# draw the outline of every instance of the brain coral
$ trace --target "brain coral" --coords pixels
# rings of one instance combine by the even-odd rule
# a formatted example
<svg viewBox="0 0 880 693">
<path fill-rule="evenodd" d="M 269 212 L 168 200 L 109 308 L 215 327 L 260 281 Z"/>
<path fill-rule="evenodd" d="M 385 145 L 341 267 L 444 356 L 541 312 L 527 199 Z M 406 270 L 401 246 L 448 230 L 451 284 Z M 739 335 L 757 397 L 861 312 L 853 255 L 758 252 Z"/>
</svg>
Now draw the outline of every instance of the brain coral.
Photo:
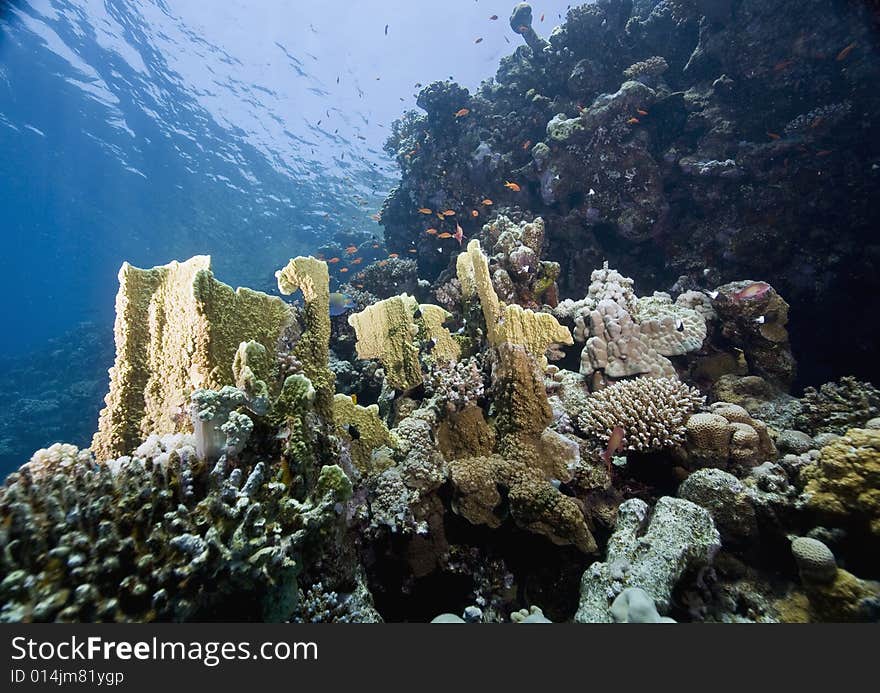
<svg viewBox="0 0 880 693">
<path fill-rule="evenodd" d="M 710 405 L 710 411 L 697 413 L 687 419 L 685 445 L 678 452 L 683 463 L 690 468 L 703 467 L 725 467 L 729 465 L 747 467 L 752 467 L 775 457 L 776 450 L 763 422 L 751 417 L 745 409 L 737 405 L 724 402 L 717 402 Z"/>
<path fill-rule="evenodd" d="M 697 390 L 671 378 L 654 378 L 642 377 L 633 380 L 621 381 L 596 393 L 586 401 L 578 419 L 581 430 L 590 438 L 602 445 L 606 445 L 614 427 L 621 426 L 624 431 L 625 450 L 642 452 L 678 446 L 685 441 L 685 420 L 702 405 L 704 399 Z"/>
</svg>

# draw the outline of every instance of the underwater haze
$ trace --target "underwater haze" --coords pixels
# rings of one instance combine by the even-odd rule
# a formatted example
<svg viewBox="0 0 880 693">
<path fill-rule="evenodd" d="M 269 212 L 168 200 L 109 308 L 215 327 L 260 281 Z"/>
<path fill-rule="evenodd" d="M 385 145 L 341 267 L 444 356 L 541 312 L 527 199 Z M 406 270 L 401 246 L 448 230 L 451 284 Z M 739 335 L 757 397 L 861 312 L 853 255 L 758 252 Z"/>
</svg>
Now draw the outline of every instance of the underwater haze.
<svg viewBox="0 0 880 693">
<path fill-rule="evenodd" d="M 0 199 L 5 249 L 0 264 L 6 337 L 0 344 L 0 383 L 29 413 L 0 423 L 0 469 L 9 471 L 35 448 L 63 439 L 86 445 L 96 423 L 112 358 L 113 298 L 122 261 L 145 267 L 210 253 L 216 274 L 228 283 L 272 291 L 278 260 L 315 251 L 325 240 L 340 235 L 381 237 L 381 228 L 371 219 L 400 175 L 395 164 L 382 150 L 393 120 L 415 104 L 416 84 L 452 77 L 471 89 L 493 72 L 500 56 L 511 50 L 505 21 L 487 22 L 493 10 L 503 17 L 510 9 L 498 2 L 292 2 L 276 0 L 209 3 L 203 0 L 107 1 L 20 0 L 0 3 Z M 51 358 L 53 338 L 61 346 L 65 338 L 82 357 Z M 558 22 L 567 4 L 546 2 L 547 17 Z"/>
<path fill-rule="evenodd" d="M 4 252 L 0 255 L 5 337 L 0 347 L 0 475 L 0 622 L 179 621 L 597 623 L 880 622 L 880 272 L 880 6 L 876 0 L 598 0 L 591 2 L 408 1 L 18 0 L 0 3 L 0 198 Z"/>
</svg>

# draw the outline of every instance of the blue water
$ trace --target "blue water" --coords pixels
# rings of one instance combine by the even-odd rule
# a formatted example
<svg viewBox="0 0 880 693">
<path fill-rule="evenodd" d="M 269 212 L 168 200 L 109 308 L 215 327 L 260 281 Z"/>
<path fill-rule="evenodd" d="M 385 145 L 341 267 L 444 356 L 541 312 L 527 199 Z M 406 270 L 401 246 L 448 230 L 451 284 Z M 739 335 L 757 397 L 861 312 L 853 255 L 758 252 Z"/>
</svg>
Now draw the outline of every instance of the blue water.
<svg viewBox="0 0 880 693">
<path fill-rule="evenodd" d="M 36 421 L 10 414 L 0 420 L 0 473 L 25 460 L 33 448 L 64 439 L 84 446 L 95 424 L 106 369 L 112 361 L 112 321 L 118 269 L 123 261 L 146 267 L 210 253 L 216 275 L 227 283 L 272 291 L 274 271 L 293 255 L 312 252 L 336 234 L 382 235 L 372 218 L 398 177 L 395 166 L 381 151 L 393 119 L 415 104 L 416 84 L 451 77 L 471 89 L 494 71 L 500 57 L 512 51 L 506 19 L 511 3 L 459 0 L 442 3 L 330 0 L 324 2 L 168 0 L 22 0 L 0 3 L 0 235 L 4 242 L 0 262 L 4 339 L 0 341 L 0 387 L 15 401 L 39 402 Z M 570 3 L 551 1 L 535 4 L 536 16 L 545 12 L 547 31 Z M 59 390 L 78 385 L 73 400 Z M 76 360 L 65 356 L 65 348 L 78 354 Z"/>
</svg>

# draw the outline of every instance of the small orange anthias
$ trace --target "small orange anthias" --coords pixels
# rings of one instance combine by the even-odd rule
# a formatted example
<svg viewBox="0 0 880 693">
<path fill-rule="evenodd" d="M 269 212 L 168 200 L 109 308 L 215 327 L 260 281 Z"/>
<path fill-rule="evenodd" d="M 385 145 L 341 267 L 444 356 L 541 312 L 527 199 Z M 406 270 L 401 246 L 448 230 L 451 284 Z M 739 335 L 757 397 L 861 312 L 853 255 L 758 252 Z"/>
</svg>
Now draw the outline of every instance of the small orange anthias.
<svg viewBox="0 0 880 693">
<path fill-rule="evenodd" d="M 602 454 L 602 458 L 605 463 L 609 476 L 612 474 L 612 458 L 615 453 L 623 449 L 624 429 L 620 426 L 614 426 L 606 448 Z"/>
</svg>

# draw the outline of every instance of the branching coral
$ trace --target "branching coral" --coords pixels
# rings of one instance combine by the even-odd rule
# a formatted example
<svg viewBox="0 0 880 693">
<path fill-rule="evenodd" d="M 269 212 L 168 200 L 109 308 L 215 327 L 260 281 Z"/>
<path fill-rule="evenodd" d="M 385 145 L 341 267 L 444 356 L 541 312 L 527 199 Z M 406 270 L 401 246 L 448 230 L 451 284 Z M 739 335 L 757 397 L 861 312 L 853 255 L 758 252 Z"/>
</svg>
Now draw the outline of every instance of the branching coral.
<svg viewBox="0 0 880 693">
<path fill-rule="evenodd" d="M 315 538 L 339 519 L 333 508 L 349 496 L 352 487 L 329 481 L 336 476 L 329 467 L 323 469 L 312 500 L 302 502 L 292 498 L 286 485 L 275 478 L 279 470 L 263 462 L 233 469 L 221 463 L 210 469 L 185 449 L 168 454 L 162 463 L 155 459 L 123 458 L 111 464 L 97 465 L 83 458 L 66 467 L 61 460 L 33 471 L 27 467 L 9 477 L 0 492 L 0 564 L 5 577 L 0 587 L 2 621 L 173 621 L 214 618 L 233 620 L 286 620 L 296 605 L 296 576 L 300 568 L 296 556 L 310 536 Z"/>
<path fill-rule="evenodd" d="M 620 426 L 624 432 L 623 446 L 626 450 L 642 452 L 672 448 L 683 443 L 685 439 L 685 420 L 703 404 L 704 400 L 699 391 L 673 379 L 640 377 L 633 380 L 619 382 L 595 393 L 584 402 L 584 407 L 578 418 L 579 427 L 588 437 L 601 445 L 606 445 L 615 427 Z"/>
</svg>

